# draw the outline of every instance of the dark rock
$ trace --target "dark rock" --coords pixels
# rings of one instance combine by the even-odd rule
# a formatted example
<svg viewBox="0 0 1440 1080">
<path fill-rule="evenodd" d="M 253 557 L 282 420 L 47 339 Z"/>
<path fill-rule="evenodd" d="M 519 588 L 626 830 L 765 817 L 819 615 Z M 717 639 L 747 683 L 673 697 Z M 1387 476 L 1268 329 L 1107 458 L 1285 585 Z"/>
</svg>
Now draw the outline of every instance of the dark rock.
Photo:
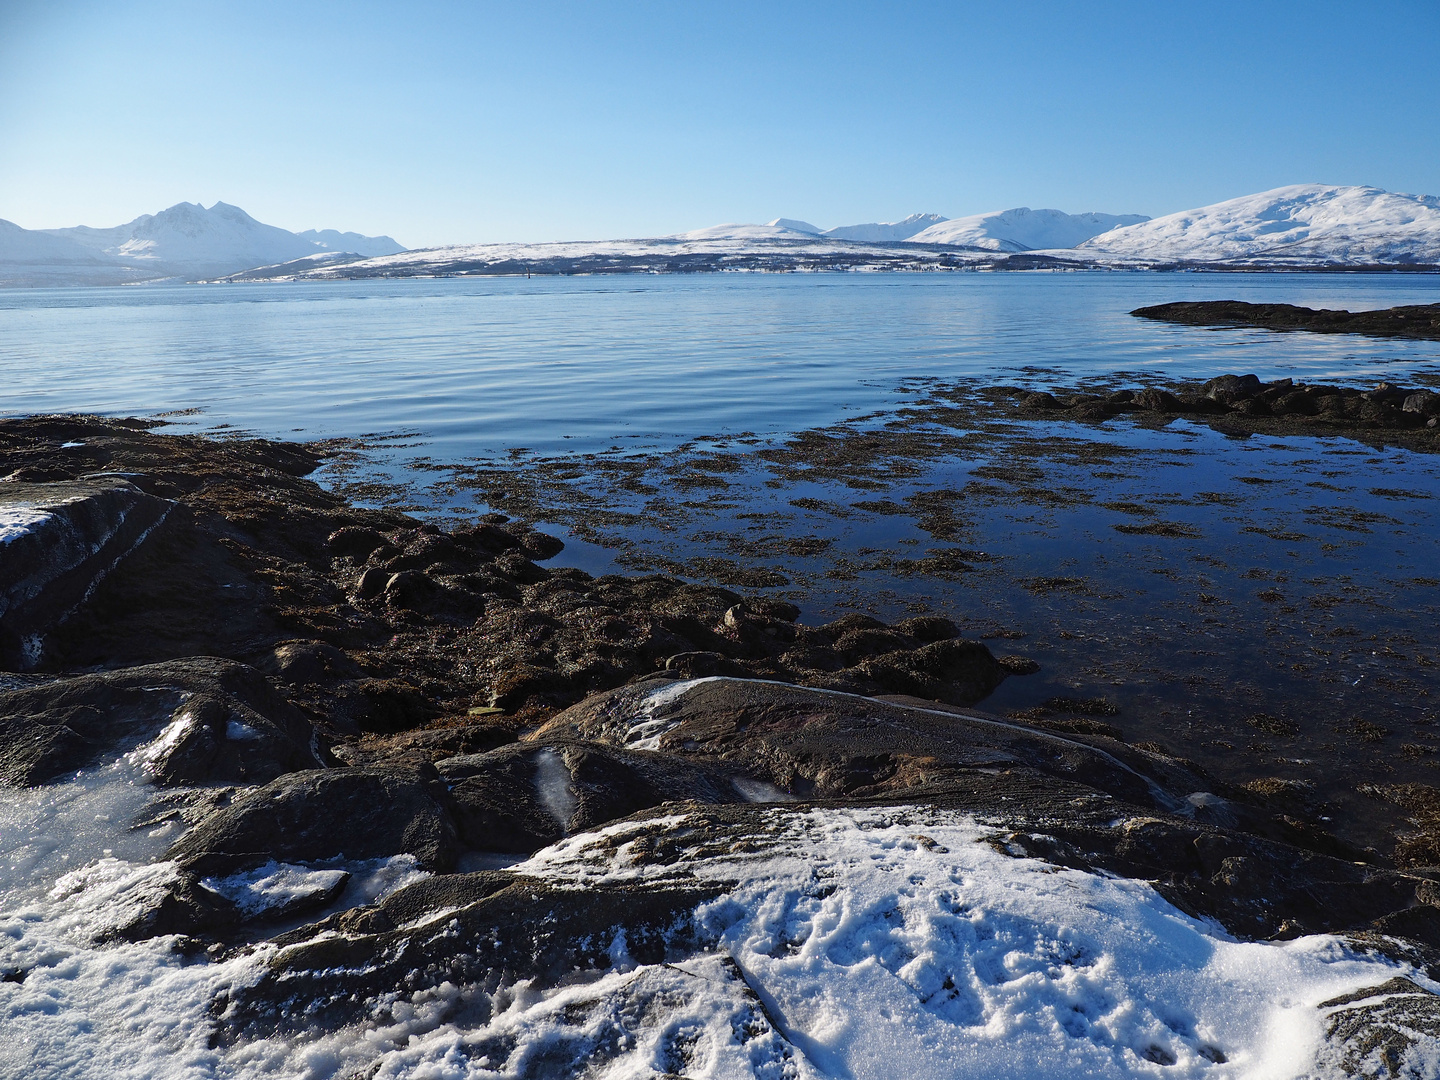
<svg viewBox="0 0 1440 1080">
<path fill-rule="evenodd" d="M 493 524 L 483 523 L 471 528 L 458 528 L 451 534 L 455 540 L 470 547 L 492 553 L 497 553 L 518 547 L 521 542 L 511 533 Z"/>
<path fill-rule="evenodd" d="M 889 653 L 860 664 L 861 669 L 888 692 L 906 694 L 959 705 L 972 704 L 987 697 L 1009 673 L 983 643 L 953 639 L 934 642 L 914 651 Z"/>
<path fill-rule="evenodd" d="M 481 850 L 529 853 L 574 832 L 585 831 L 665 802 L 687 800 L 713 804 L 746 802 L 744 775 L 716 763 L 677 758 L 671 755 L 570 740 L 544 743 L 525 742 L 485 753 L 438 761 L 436 768 L 449 783 L 463 840 L 471 847 Z M 752 793 L 764 786 L 751 785 Z"/>
<path fill-rule="evenodd" d="M 1028 409 L 1053 410 L 1058 410 L 1064 407 L 1053 395 L 1047 392 L 1034 392 L 1026 395 L 1020 402 L 1021 406 Z"/>
<path fill-rule="evenodd" d="M 310 748 L 313 731 L 308 721 L 275 691 L 258 671 L 236 662 L 202 657 L 48 681 L 20 689 L 0 691 L 0 777 L 12 784 L 34 785 L 86 766 L 102 753 L 154 737 L 154 742 L 136 752 L 159 783 L 265 782 L 286 771 L 318 765 Z"/>
<path fill-rule="evenodd" d="M 1359 312 L 1307 308 L 1283 304 L 1254 304 L 1238 301 L 1179 302 L 1141 308 L 1130 312 L 1134 316 L 1184 324 L 1210 326 L 1257 326 L 1280 330 L 1302 330 L 1324 333 L 1363 333 L 1375 335 L 1440 339 L 1440 305 L 1420 305 Z"/>
<path fill-rule="evenodd" d="M 1268 416 L 1273 414 L 1271 408 L 1265 400 L 1259 397 L 1254 397 L 1236 401 L 1232 406 L 1233 411 L 1241 415 L 1252 416 Z"/>
<path fill-rule="evenodd" d="M 229 805 L 206 818 L 174 845 L 166 857 L 180 860 L 187 869 L 202 876 L 221 876 L 264 865 L 268 861 L 311 862 L 341 857 L 356 860 L 411 854 L 424 868 L 444 870 L 452 866 L 458 850 L 458 838 L 446 788 L 432 769 L 341 768 L 294 772 L 238 797 Z"/>
<path fill-rule="evenodd" d="M 490 701 L 492 706 L 512 711 L 532 699 L 537 699 L 542 702 L 558 700 L 566 695 L 572 684 L 565 674 L 552 668 L 529 663 L 521 663 L 508 668 L 493 680 Z"/>
<path fill-rule="evenodd" d="M 1403 398 L 1402 408 L 1404 412 L 1417 414 L 1427 418 L 1432 418 L 1440 415 L 1440 395 L 1432 391 L 1424 390 L 1409 394 Z"/>
<path fill-rule="evenodd" d="M 358 559 L 365 559 L 374 551 L 387 543 L 385 537 L 376 530 L 358 526 L 347 526 L 331 532 L 327 538 L 327 544 L 334 553 Z"/>
<path fill-rule="evenodd" d="M 361 739 L 338 744 L 331 751 L 338 760 L 349 766 L 379 766 L 387 762 L 430 763 L 455 756 L 485 752 L 516 741 L 517 732 L 513 722 L 498 716 L 494 721 L 403 731 L 393 734 L 367 736 Z"/>
<path fill-rule="evenodd" d="M 724 675 L 744 677 L 744 669 L 720 653 L 711 651 L 692 651 L 675 654 L 666 659 L 664 669 L 666 673 L 680 679 L 690 679 Z"/>
<path fill-rule="evenodd" d="M 564 542 L 557 537 L 534 530 L 530 530 L 523 534 L 520 541 L 521 545 L 531 560 L 536 561 L 545 561 L 559 554 L 565 547 Z"/>
<path fill-rule="evenodd" d="M 411 683 L 401 679 L 366 679 L 359 684 L 359 691 L 365 703 L 363 714 L 360 718 L 360 726 L 368 732 L 391 733 L 411 728 L 435 718 L 440 712 L 429 697 Z"/>
<path fill-rule="evenodd" d="M 124 479 L 106 478 L 41 484 L 11 482 L 0 486 L 0 627 L 0 665 L 9 670 L 29 671 L 40 665 L 46 652 L 45 637 L 75 612 L 107 574 L 142 545 L 175 506 L 171 501 L 152 497 Z"/>
<path fill-rule="evenodd" d="M 1141 390 L 1136 396 L 1135 403 L 1146 410 L 1164 412 L 1182 412 L 1186 410 L 1186 406 L 1173 393 L 1157 388 L 1147 388 Z"/>
<path fill-rule="evenodd" d="M 899 621 L 892 626 L 894 630 L 923 643 L 948 640 L 959 636 L 959 630 L 955 623 L 948 619 L 936 616 L 916 616 Z"/>
<path fill-rule="evenodd" d="M 1202 385 L 1201 392 L 1205 397 L 1226 405 L 1233 405 L 1253 397 L 1261 390 L 1262 384 L 1258 377 L 1252 374 L 1236 376 L 1227 374 L 1210 379 Z"/>
<path fill-rule="evenodd" d="M 391 575 L 384 586 L 383 595 L 388 607 L 404 610 L 422 610 L 432 602 L 439 594 L 439 586 L 423 573 L 411 570 L 405 570 Z"/>
<path fill-rule="evenodd" d="M 648 682 L 597 695 L 556 716 L 528 738 L 536 740 L 575 739 L 626 746 L 643 731 L 660 750 L 723 762 L 801 798 L 874 795 L 932 785 L 972 768 L 1031 768 L 1047 775 L 1083 782 L 1143 806 L 1169 808 L 1152 776 L 1174 774 L 1173 784 L 1187 792 L 1206 789 L 1213 782 L 1185 766 L 1121 747 L 1107 752 L 1057 735 L 960 708 L 939 706 L 923 708 L 793 686 L 723 678 L 668 690 L 662 706 L 650 704 L 651 695 L 673 683 Z M 970 664 L 976 654 L 967 647 L 955 652 L 936 650 L 935 665 Z M 937 646 L 970 645 L 964 642 L 940 642 Z M 909 678 L 922 679 L 925 673 L 906 673 Z"/>
<path fill-rule="evenodd" d="M 274 673 L 287 682 L 301 684 L 360 678 L 362 673 L 357 665 L 343 652 L 331 645 L 317 641 L 291 641 L 276 647 L 272 654 Z"/>
<path fill-rule="evenodd" d="M 363 571 L 355 585 L 354 594 L 357 599 L 364 600 L 372 599 L 380 594 L 384 589 L 391 576 L 390 572 L 379 566 L 370 566 Z"/>
<path fill-rule="evenodd" d="M 1315 416 L 1319 411 L 1318 404 L 1316 398 L 1306 391 L 1296 390 L 1283 395 L 1272 404 L 1272 412 L 1276 415 L 1286 415 Z"/>
</svg>

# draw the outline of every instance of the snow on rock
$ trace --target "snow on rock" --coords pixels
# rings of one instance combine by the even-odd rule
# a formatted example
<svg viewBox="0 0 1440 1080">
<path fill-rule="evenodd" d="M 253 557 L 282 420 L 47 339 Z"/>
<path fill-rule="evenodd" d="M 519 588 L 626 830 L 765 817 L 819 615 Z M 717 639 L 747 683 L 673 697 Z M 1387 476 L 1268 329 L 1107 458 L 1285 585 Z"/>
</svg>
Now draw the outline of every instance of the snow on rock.
<svg viewBox="0 0 1440 1080">
<path fill-rule="evenodd" d="M 1356 265 L 1383 263 L 1440 263 L 1440 198 L 1391 193 L 1375 187 L 1311 185 L 1288 186 L 1165 216 L 1096 236 L 1080 246 L 1082 250 L 1146 261 L 1338 263 Z"/>
<path fill-rule="evenodd" d="M 917 234 L 931 227 L 947 221 L 942 215 L 931 213 L 916 213 L 897 222 L 883 223 L 870 223 L 836 227 L 825 231 L 823 235 L 829 238 L 867 242 L 894 242 L 912 239 Z"/>
<path fill-rule="evenodd" d="M 993 829 L 964 813 L 912 807 L 770 811 L 771 828 L 740 843 L 658 859 L 644 855 L 654 838 L 643 823 L 623 823 L 565 840 L 512 869 L 565 890 L 628 882 L 658 889 L 688 880 L 718 882 L 727 891 L 694 910 L 701 946 L 657 964 L 632 961 L 623 931 L 609 944 L 610 968 L 545 986 L 526 979 L 491 991 L 445 983 L 383 1013 L 371 1027 L 259 1040 L 235 1050 L 232 1059 L 277 1075 L 297 1075 L 309 1061 L 326 1063 L 315 1075 L 484 1078 L 534 1076 L 745 1078 L 990 1078 L 1110 1077 L 1239 1078 L 1343 1075 L 1325 1031 L 1331 999 L 1407 976 L 1422 996 L 1436 985 L 1414 970 L 1353 951 L 1336 937 L 1316 936 L 1283 942 L 1240 942 L 1173 907 L 1145 883 L 1061 868 L 1010 854 Z M 1432 1076 L 1440 1065 L 1440 1038 L 1421 1033 L 1406 1050 L 1417 1076 Z M 674 836 L 683 848 L 685 833 L 677 817 Z"/>
<path fill-rule="evenodd" d="M 1068 249 L 1116 228 L 1149 221 L 1144 215 L 1117 215 L 1097 213 L 1068 214 L 1058 210 L 1022 207 L 941 221 L 910 236 L 912 242 L 971 246 L 999 252 L 1014 252 L 1044 249 Z"/>
</svg>

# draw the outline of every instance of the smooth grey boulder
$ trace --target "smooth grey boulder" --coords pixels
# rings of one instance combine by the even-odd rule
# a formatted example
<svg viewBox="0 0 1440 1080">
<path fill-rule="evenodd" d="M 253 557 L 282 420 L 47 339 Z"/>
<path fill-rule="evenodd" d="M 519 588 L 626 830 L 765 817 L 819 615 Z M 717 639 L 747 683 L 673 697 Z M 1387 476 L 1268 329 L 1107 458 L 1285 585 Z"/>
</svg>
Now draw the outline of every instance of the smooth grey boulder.
<svg viewBox="0 0 1440 1080">
<path fill-rule="evenodd" d="M 290 773 L 245 794 L 198 824 L 172 847 L 166 858 L 178 859 L 189 872 L 206 876 L 223 876 L 276 861 L 306 863 L 340 858 L 362 860 L 412 854 L 423 868 L 443 871 L 452 867 L 460 847 L 446 787 L 432 768 L 416 768 L 341 768 Z"/>
<path fill-rule="evenodd" d="M 106 574 L 141 546 L 174 507 L 174 502 L 148 495 L 122 478 L 106 477 L 86 480 L 45 483 L 0 483 L 0 667 L 14 671 L 32 671 L 44 658 L 46 635 L 79 608 Z"/>
<path fill-rule="evenodd" d="M 212 657 L 196 657 L 99 673 L 37 681 L 0 692 L 0 782 L 23 786 L 40 784 L 89 765 L 105 752 L 135 751 L 136 759 L 155 782 L 164 785 L 191 783 L 264 783 L 283 773 L 320 765 L 312 750 L 313 728 L 304 716 L 277 693 L 261 673 L 244 664 Z"/>
<path fill-rule="evenodd" d="M 1143 806 L 1173 810 L 1189 791 L 1206 790 L 1213 781 L 1197 771 L 1114 742 L 1099 746 L 967 709 L 911 698 L 892 701 L 771 682 L 717 677 L 686 682 L 652 680 L 598 694 L 558 714 L 526 739 L 537 740 L 577 739 L 658 750 L 697 762 L 725 763 L 799 798 L 869 797 L 947 782 L 976 769 L 1024 768 L 1067 780 L 1077 780 Z M 940 642 L 941 646 L 967 647 L 966 642 Z"/>
</svg>

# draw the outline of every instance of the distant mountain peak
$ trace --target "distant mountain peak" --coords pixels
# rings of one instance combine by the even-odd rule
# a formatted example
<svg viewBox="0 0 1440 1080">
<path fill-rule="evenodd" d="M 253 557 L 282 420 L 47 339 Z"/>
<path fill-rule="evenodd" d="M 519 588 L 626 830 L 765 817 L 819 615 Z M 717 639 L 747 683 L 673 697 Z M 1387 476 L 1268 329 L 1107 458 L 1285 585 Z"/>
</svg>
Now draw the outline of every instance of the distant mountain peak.
<svg viewBox="0 0 1440 1080">
<path fill-rule="evenodd" d="M 880 223 L 870 223 L 832 228 L 823 234 L 828 238 L 869 242 L 895 242 L 908 240 L 928 227 L 947 221 L 942 215 L 931 213 L 914 213 L 898 222 Z"/>
<path fill-rule="evenodd" d="M 343 242 L 343 250 L 368 257 L 396 254 L 407 250 L 389 237 L 372 237 L 329 230 L 311 235 L 298 234 L 259 222 L 240 207 L 219 200 L 207 209 L 203 204 L 181 201 L 155 214 L 142 215 L 130 222 L 109 228 L 80 227 L 31 231 L 14 227 L 0 231 L 0 277 L 12 280 L 21 272 L 26 280 L 104 283 L 172 277 L 192 279 L 214 277 L 338 250 L 336 245 Z"/>
<path fill-rule="evenodd" d="M 781 217 L 766 223 L 770 227 L 782 228 L 818 236 L 822 234 L 822 230 L 806 221 Z"/>
<path fill-rule="evenodd" d="M 1388 192 L 1375 186 L 1289 185 L 1164 216 L 1094 238 L 1083 245 L 1084 250 L 1148 261 L 1333 263 L 1343 265 L 1440 263 L 1440 198 Z"/>
<path fill-rule="evenodd" d="M 1068 249 L 1118 227 L 1149 221 L 1144 215 L 1115 215 L 1090 212 L 1072 215 L 1059 210 L 1019 207 L 968 216 L 938 223 L 910 236 L 911 242 L 946 244 L 980 248 L 993 251 L 1016 252 L 1041 249 Z"/>
</svg>

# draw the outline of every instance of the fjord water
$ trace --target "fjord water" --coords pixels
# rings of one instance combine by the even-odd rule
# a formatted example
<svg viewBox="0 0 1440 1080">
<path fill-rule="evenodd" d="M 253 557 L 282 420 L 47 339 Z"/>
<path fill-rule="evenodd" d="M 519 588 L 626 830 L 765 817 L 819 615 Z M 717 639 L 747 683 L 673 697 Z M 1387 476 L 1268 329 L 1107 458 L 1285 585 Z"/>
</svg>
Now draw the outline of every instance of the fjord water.
<svg viewBox="0 0 1440 1080">
<path fill-rule="evenodd" d="M 1440 343 L 1173 326 L 1132 318 L 1135 307 L 1171 301 L 1227 298 L 1354 309 L 1440 301 L 1440 276 L 1339 274 L 965 273 L 961 274 L 759 274 L 461 279 L 0 291 L 0 416 L 70 411 L 136 416 L 199 408 L 187 421 L 202 430 L 224 425 L 274 437 L 298 438 L 390 432 L 419 433 L 426 454 L 441 460 L 490 455 L 520 445 L 538 452 L 597 449 L 619 440 L 660 447 L 698 436 L 740 433 L 783 434 L 885 406 L 904 379 L 966 377 L 1045 384 L 1122 371 L 1182 377 L 1251 370 L 1264 377 L 1363 380 L 1398 377 L 1440 361 Z"/>
</svg>

